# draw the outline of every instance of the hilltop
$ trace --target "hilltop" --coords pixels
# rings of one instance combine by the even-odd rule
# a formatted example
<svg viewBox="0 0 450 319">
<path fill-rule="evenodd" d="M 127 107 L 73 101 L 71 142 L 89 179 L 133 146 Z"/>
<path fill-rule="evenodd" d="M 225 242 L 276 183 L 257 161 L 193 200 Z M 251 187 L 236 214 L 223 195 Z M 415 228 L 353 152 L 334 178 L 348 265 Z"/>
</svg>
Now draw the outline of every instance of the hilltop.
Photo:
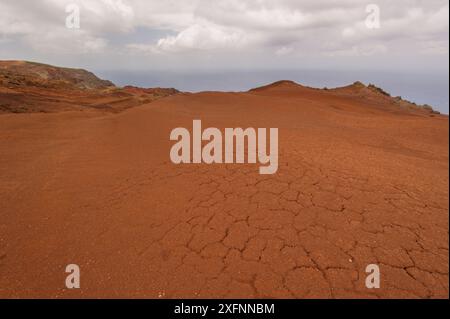
<svg viewBox="0 0 450 319">
<path fill-rule="evenodd" d="M 378 109 L 383 109 L 390 112 L 401 112 L 431 115 L 440 114 L 428 105 L 420 105 L 398 97 L 393 97 L 383 89 L 378 87 L 373 84 L 366 85 L 362 82 L 358 81 L 346 86 L 334 88 L 314 88 L 302 85 L 290 80 L 282 80 L 249 90 L 250 93 L 279 96 L 310 96 L 311 98 L 318 99 L 329 97 L 344 98 L 351 100 L 359 100 L 361 107 L 370 107 Z"/>
<path fill-rule="evenodd" d="M 118 112 L 153 101 L 159 98 L 179 93 L 174 89 L 159 88 L 155 89 L 133 89 L 129 87 L 121 88 L 116 86 L 110 81 L 101 79 L 91 72 L 81 69 L 58 67 L 39 63 L 23 61 L 0 61 L 0 113 L 34 113 L 38 112 L 51 113 L 64 111 L 97 110 L 112 112 Z"/>
<path fill-rule="evenodd" d="M 97 90 L 110 88 L 115 86 L 112 82 L 100 79 L 91 72 L 81 69 L 77 69 L 61 67 L 57 67 L 50 65 L 39 63 L 24 61 L 0 61 L 0 85 L 6 87 L 12 88 L 28 86 L 33 87 L 63 89 L 93 89 Z"/>
</svg>

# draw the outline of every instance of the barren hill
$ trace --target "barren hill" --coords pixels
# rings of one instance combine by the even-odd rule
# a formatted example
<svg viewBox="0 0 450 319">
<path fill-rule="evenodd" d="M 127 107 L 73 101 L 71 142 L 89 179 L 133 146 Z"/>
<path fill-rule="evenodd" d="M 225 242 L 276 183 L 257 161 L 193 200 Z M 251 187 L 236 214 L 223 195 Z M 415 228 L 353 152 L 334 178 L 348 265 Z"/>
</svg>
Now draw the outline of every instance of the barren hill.
<svg viewBox="0 0 450 319">
<path fill-rule="evenodd" d="M 92 73 L 85 70 L 65 68 L 25 61 L 0 61 L 0 112 L 24 113 L 45 112 L 57 112 L 75 110 L 100 110 L 112 112 L 118 112 L 128 108 L 144 104 L 159 98 L 178 93 L 175 89 L 147 89 L 133 90 L 116 87 L 112 82 L 100 79 Z"/>
<path fill-rule="evenodd" d="M 92 73 L 82 69 L 75 69 L 59 67 L 33 62 L 20 61 L 0 61 L 0 82 L 2 86 L 11 87 L 34 86 L 45 88 L 74 89 L 104 89 L 115 86 L 112 82 L 100 79 Z"/>
<path fill-rule="evenodd" d="M 433 115 L 440 113 L 435 111 L 430 105 L 418 105 L 412 102 L 405 100 L 400 97 L 393 97 L 382 89 L 372 84 L 366 85 L 359 81 L 357 81 L 350 85 L 329 89 L 328 88 L 320 89 L 303 86 L 292 81 L 288 81 L 284 80 L 275 82 L 271 84 L 249 90 L 249 92 L 258 94 L 267 95 L 296 96 L 311 96 L 311 98 L 320 98 L 338 99 L 341 97 L 350 100 L 359 101 L 361 105 L 375 108 L 384 109 L 385 111 L 406 113 L 428 115 Z"/>
</svg>

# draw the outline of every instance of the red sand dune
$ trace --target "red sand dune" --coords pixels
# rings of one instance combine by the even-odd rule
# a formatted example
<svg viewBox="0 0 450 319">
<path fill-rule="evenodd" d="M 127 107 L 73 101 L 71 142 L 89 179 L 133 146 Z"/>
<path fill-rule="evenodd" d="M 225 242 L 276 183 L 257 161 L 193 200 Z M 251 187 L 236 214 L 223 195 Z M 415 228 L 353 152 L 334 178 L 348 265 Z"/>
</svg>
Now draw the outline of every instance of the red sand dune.
<svg viewBox="0 0 450 319">
<path fill-rule="evenodd" d="M 448 298 L 449 162 L 449 118 L 386 95 L 375 88 L 356 83 L 344 88 L 321 90 L 304 87 L 289 81 L 282 81 L 262 88 L 240 93 L 207 92 L 193 94 L 181 93 L 161 98 L 115 114 L 87 106 L 72 108 L 52 97 L 52 113 L 11 114 L 8 110 L 0 118 L 0 297 L 141 297 L 158 298 L 271 297 L 302 298 L 378 297 Z M 259 175 L 255 164 L 173 165 L 169 159 L 171 129 L 177 127 L 191 128 L 193 119 L 201 119 L 204 127 L 279 127 L 279 169 L 275 175 Z M 22 85 L 1 85 L 0 105 L 13 92 L 31 90 L 42 99 L 32 101 L 37 109 L 44 109 L 50 89 Z M 81 290 L 65 289 L 65 266 L 74 263 L 81 267 Z M 381 271 L 381 289 L 365 288 L 365 266 L 378 263 Z M 51 90 L 76 105 L 78 98 L 57 87 Z M 119 93 L 142 94 L 138 89 L 116 89 Z M 110 94 L 100 90 L 94 94 L 108 100 Z M 25 94 L 16 98 L 25 103 L 29 97 Z"/>
</svg>

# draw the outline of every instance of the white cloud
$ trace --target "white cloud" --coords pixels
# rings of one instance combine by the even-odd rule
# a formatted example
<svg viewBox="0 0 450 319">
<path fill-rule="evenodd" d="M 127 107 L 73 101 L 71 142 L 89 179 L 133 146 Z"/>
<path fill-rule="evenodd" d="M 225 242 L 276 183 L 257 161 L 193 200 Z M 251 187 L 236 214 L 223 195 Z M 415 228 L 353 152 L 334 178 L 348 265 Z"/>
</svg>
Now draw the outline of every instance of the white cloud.
<svg viewBox="0 0 450 319">
<path fill-rule="evenodd" d="M 82 23 L 85 25 L 84 28 L 92 30 L 96 32 L 130 32 L 135 26 L 135 12 L 132 6 L 127 4 L 121 0 L 80 0 L 79 3 L 81 11 Z M 60 2 L 58 0 L 52 0 Z"/>
<path fill-rule="evenodd" d="M 248 43 L 248 40 L 243 32 L 229 28 L 208 23 L 200 23 L 192 25 L 180 32 L 175 36 L 169 36 L 161 39 L 157 42 L 156 47 L 157 50 L 172 52 L 177 52 L 187 50 L 207 50 L 233 48 L 240 48 Z"/>
<path fill-rule="evenodd" d="M 355 56 L 369 56 L 385 54 L 388 50 L 385 46 L 381 44 L 376 44 L 378 45 L 355 45 L 351 47 L 343 49 L 331 50 L 325 52 L 326 57 L 327 56 L 350 56 L 348 57 Z"/>
<path fill-rule="evenodd" d="M 45 32 L 36 37 L 33 35 L 28 35 L 23 38 L 29 46 L 34 50 L 41 53 L 62 54 L 70 54 L 103 53 L 107 47 L 107 40 L 100 37 L 96 37 L 89 34 L 82 30 L 71 30 L 68 32 L 64 29 L 52 32 Z"/>
<path fill-rule="evenodd" d="M 278 56 L 282 56 L 290 54 L 293 52 L 294 52 L 294 48 L 287 46 L 283 46 L 279 48 L 275 51 L 275 54 Z"/>
</svg>

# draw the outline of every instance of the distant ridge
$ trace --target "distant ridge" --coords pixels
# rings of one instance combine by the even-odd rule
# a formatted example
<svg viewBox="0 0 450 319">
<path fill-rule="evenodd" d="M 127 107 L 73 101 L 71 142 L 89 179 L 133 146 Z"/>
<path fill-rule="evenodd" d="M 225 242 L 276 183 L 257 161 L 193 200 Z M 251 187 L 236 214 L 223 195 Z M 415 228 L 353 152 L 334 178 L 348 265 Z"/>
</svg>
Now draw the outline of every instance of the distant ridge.
<svg viewBox="0 0 450 319">
<path fill-rule="evenodd" d="M 333 88 L 316 88 L 305 86 L 290 80 L 281 80 L 269 84 L 251 89 L 247 92 L 259 93 L 270 92 L 274 93 L 279 92 L 280 94 L 295 93 L 305 93 L 311 91 L 332 94 L 354 98 L 360 98 L 365 101 L 373 103 L 377 103 L 390 104 L 401 109 L 406 109 L 422 111 L 433 114 L 440 114 L 439 112 L 434 110 L 429 104 L 419 105 L 413 102 L 406 100 L 399 96 L 394 97 L 384 90 L 372 84 L 365 85 L 362 81 L 357 81 L 349 85 Z"/>
<path fill-rule="evenodd" d="M 16 113 L 55 112 L 79 110 L 99 110 L 113 112 L 119 112 L 129 108 L 152 102 L 157 99 L 179 93 L 174 89 L 167 89 L 163 88 L 147 89 L 128 87 L 123 88 L 117 87 L 110 81 L 101 79 L 91 72 L 81 69 L 58 67 L 46 64 L 24 61 L 0 61 L 0 113 Z"/>
<path fill-rule="evenodd" d="M 176 88 L 141 88 L 132 86 L 116 87 L 111 81 L 100 79 L 93 73 L 83 69 L 58 67 L 46 64 L 26 61 L 0 61 L 0 112 L 52 112 L 88 108 L 102 109 L 117 112 L 132 107 L 152 102 L 157 99 L 180 93 Z M 389 111 L 400 112 L 404 110 L 410 112 L 418 111 L 424 114 L 440 114 L 428 105 L 419 105 L 398 97 L 393 97 L 382 89 L 372 84 L 366 85 L 359 81 L 346 86 L 334 88 L 315 88 L 302 85 L 291 80 L 281 80 L 247 91 L 251 93 L 265 95 L 291 96 L 295 97 L 308 95 L 311 100 L 333 96 L 357 99 L 363 107 L 369 105 Z"/>
<path fill-rule="evenodd" d="M 57 88 L 62 87 L 66 89 L 104 89 L 116 86 L 110 81 L 100 79 L 91 72 L 81 69 L 58 67 L 40 63 L 24 61 L 0 61 L 0 83 L 5 86 L 34 86 L 50 88 Z"/>
</svg>

